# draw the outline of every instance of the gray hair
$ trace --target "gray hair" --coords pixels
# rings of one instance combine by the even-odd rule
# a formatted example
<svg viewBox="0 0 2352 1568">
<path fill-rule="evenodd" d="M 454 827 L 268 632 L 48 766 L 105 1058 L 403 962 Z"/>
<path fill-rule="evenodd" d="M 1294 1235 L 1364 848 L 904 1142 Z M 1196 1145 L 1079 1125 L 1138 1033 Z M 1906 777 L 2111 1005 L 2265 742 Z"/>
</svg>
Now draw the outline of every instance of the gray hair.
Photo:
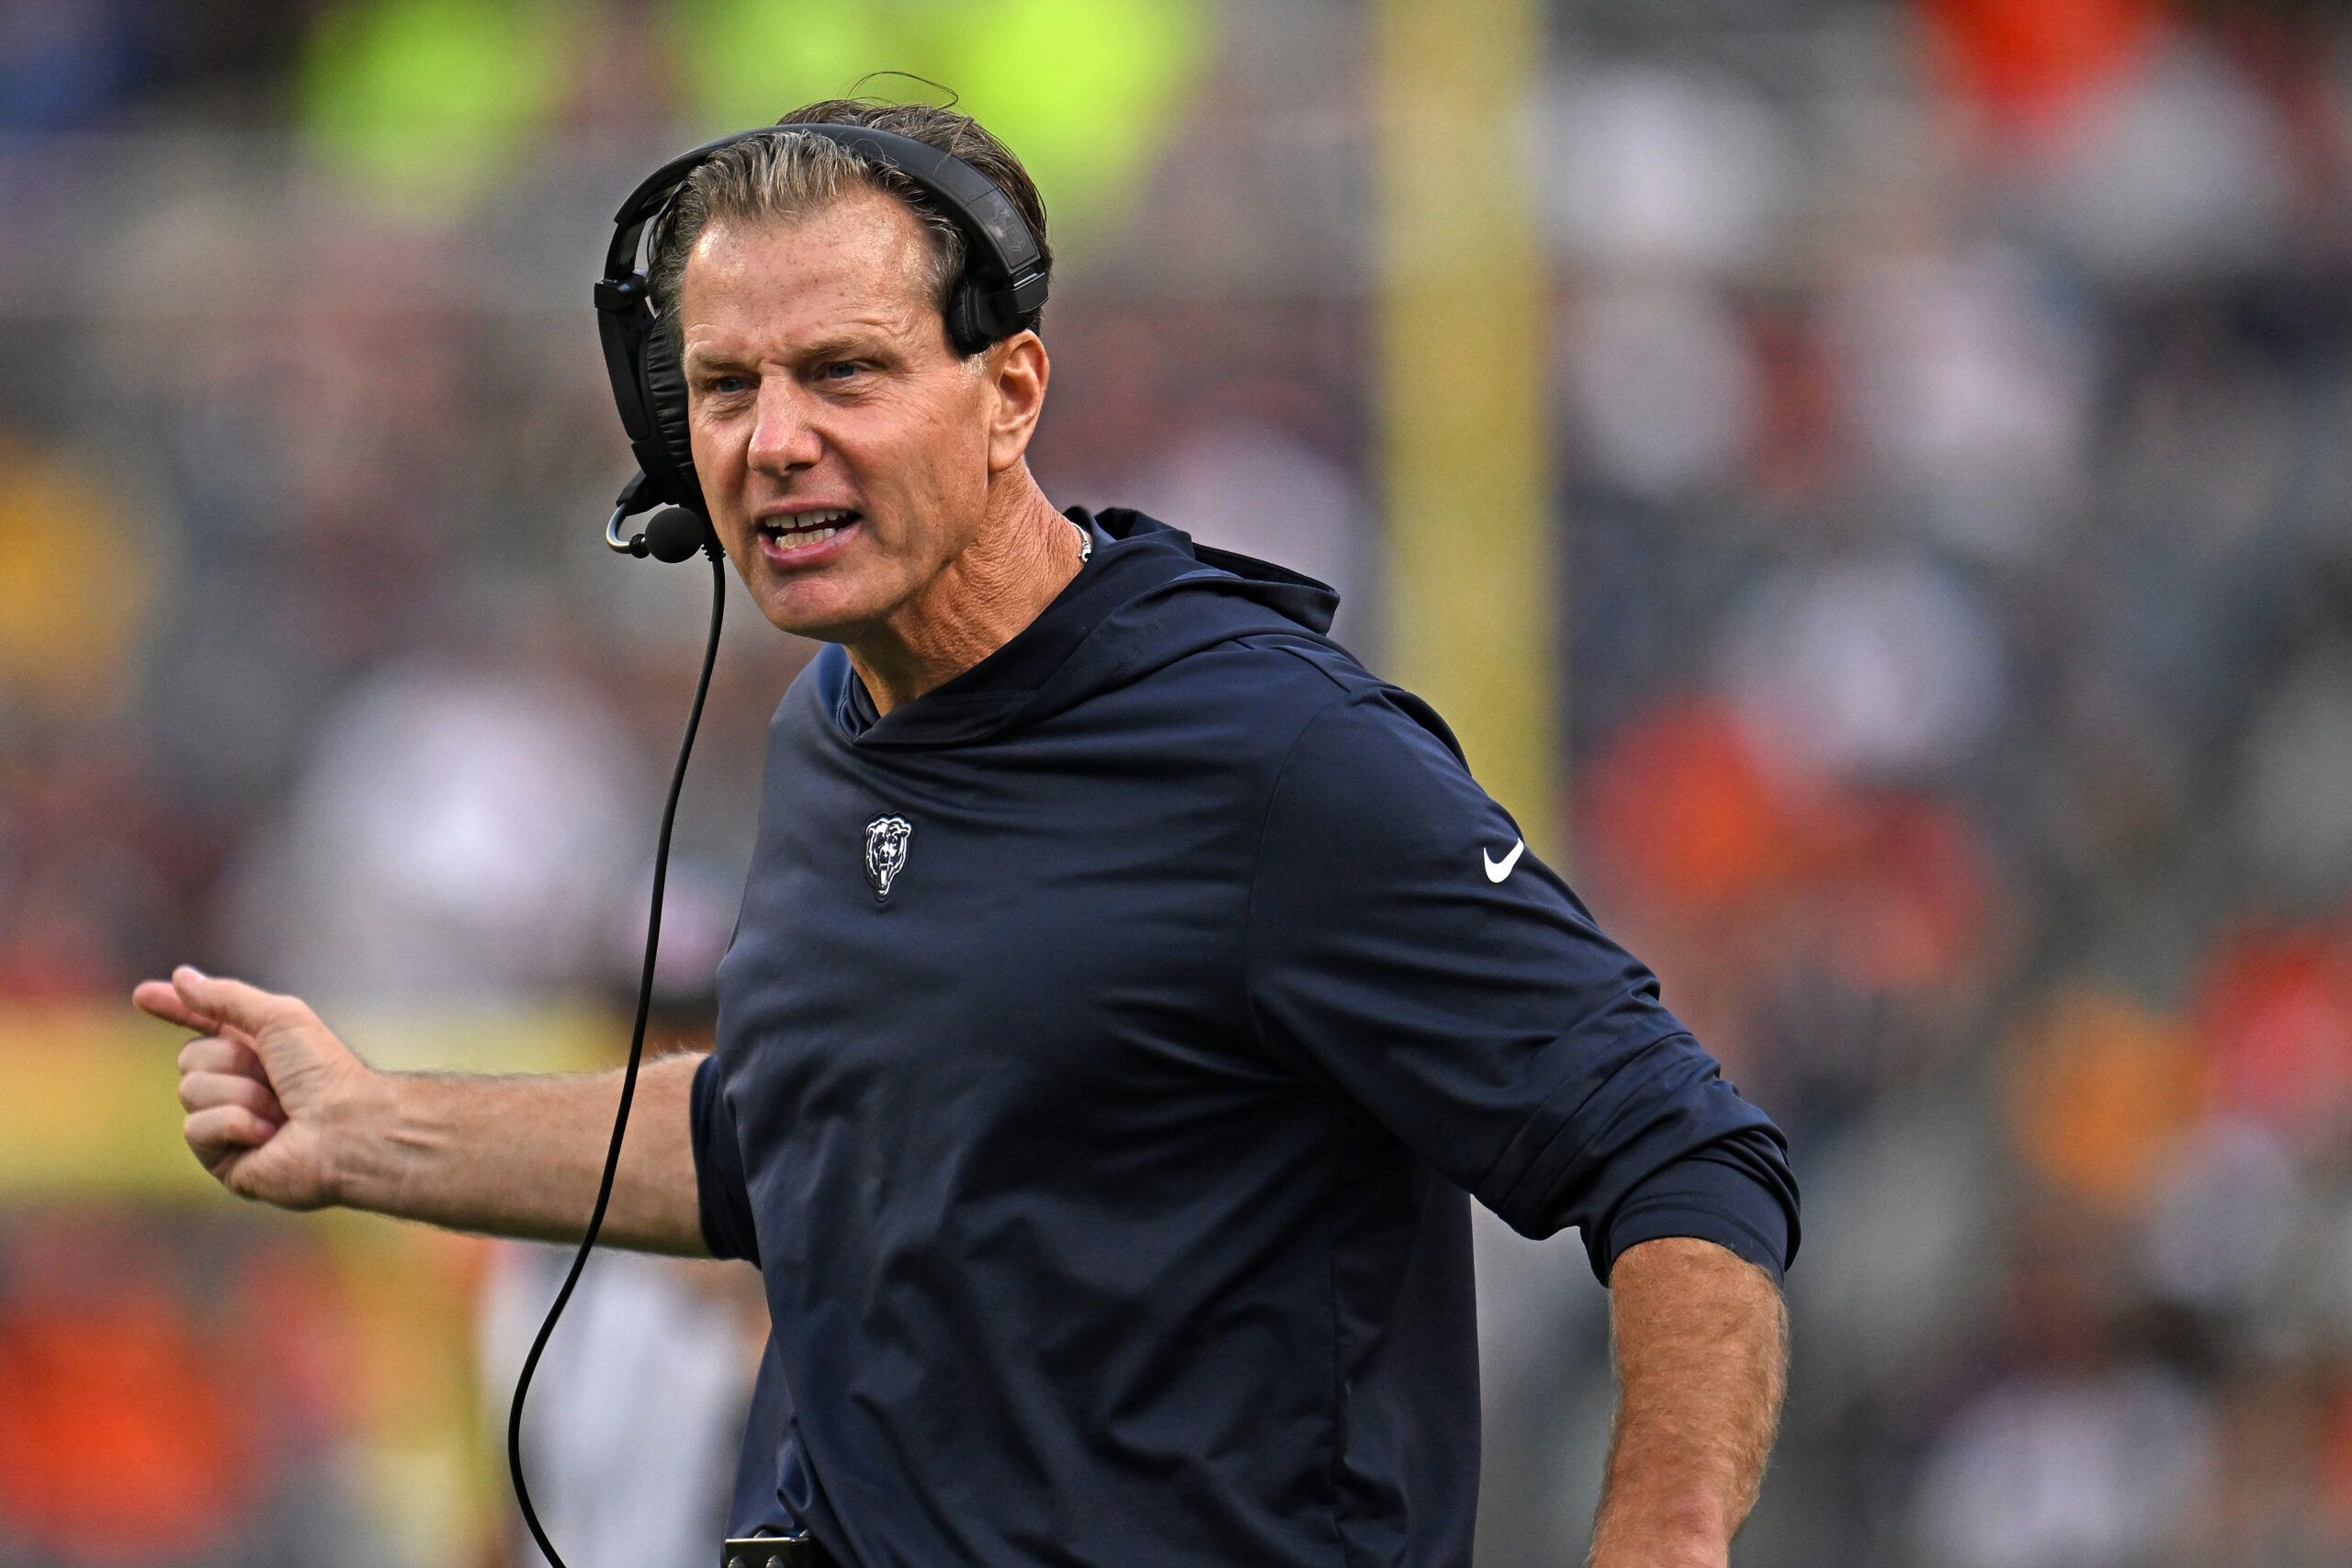
<svg viewBox="0 0 2352 1568">
<path fill-rule="evenodd" d="M 918 186 L 898 171 L 827 139 L 780 128 L 733 143 L 694 169 L 653 227 L 649 250 L 649 288 L 660 325 L 675 347 L 680 329 L 676 313 L 684 263 L 697 239 L 713 220 L 790 221 L 810 216 L 861 187 L 877 190 L 900 199 L 914 212 L 929 241 L 930 261 L 925 287 L 943 314 L 965 265 L 967 241 L 956 223 L 930 205 Z"/>
</svg>

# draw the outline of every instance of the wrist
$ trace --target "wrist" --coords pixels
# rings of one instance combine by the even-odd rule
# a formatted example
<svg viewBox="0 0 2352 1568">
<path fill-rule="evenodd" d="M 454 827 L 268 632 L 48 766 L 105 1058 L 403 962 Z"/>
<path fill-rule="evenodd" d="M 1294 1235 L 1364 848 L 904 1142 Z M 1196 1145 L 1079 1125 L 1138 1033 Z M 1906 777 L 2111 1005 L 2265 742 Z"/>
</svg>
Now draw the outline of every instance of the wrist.
<svg viewBox="0 0 2352 1568">
<path fill-rule="evenodd" d="M 1643 1509 L 1622 1506 L 1604 1507 L 1596 1528 L 1589 1568 L 1726 1568 L 1729 1553 L 1729 1535 L 1719 1509 L 1697 1506 Z"/>
<path fill-rule="evenodd" d="M 1728 1551 L 1724 1549 L 1705 1552 L 1643 1546 L 1623 1546 L 1596 1550 L 1587 1561 L 1587 1568 L 1728 1568 Z"/>
<path fill-rule="evenodd" d="M 1605 1540 L 1597 1538 L 1586 1568 L 1728 1568 L 1728 1544 L 1724 1542 L 1704 1543 L 1682 1539 L 1620 1535 Z"/>
<path fill-rule="evenodd" d="M 409 1076 L 361 1067 L 321 1120 L 322 1181 L 327 1204 L 379 1213 L 400 1213 L 401 1181 L 400 1151 L 412 1141 L 403 1133 L 409 1114 Z"/>
</svg>

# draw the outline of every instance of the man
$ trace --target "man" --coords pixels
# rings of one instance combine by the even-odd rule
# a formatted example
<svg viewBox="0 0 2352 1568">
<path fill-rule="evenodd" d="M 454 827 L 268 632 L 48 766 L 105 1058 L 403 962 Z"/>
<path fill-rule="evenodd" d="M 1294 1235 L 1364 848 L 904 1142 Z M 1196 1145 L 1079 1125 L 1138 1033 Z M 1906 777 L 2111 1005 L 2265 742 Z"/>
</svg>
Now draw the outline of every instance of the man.
<svg viewBox="0 0 2352 1568">
<path fill-rule="evenodd" d="M 1283 570 L 1211 551 L 1135 513 L 1057 513 L 1023 463 L 1049 379 L 1034 319 L 968 355 L 951 346 L 940 310 L 962 263 L 951 232 L 862 158 L 788 128 L 735 144 L 697 169 L 654 237 L 653 289 L 681 345 L 694 461 L 718 538 L 771 623 L 831 643 L 784 697 L 738 936 L 722 964 L 718 1050 L 650 1066 L 605 1234 L 625 1246 L 754 1258 L 774 1319 L 736 1498 L 736 1533 L 810 1533 L 844 1565 L 1466 1563 L 1478 1461 L 1465 1189 L 1531 1235 L 1577 1224 L 1613 1300 L 1622 1401 L 1594 1562 L 1718 1565 L 1753 1499 L 1781 1398 L 1784 1323 L 1776 1278 L 1795 1243 L 1795 1194 L 1777 1131 L 1743 1100 L 1463 766 L 1440 719 L 1324 639 L 1331 594 Z M 232 1191 L 293 1208 L 338 1203 L 494 1234 L 568 1237 L 584 1224 L 615 1087 L 610 1078 L 463 1079 L 373 1073 L 298 1001 L 185 970 L 138 989 L 139 1005 L 203 1033 L 182 1053 L 187 1142 Z M 1012 197 L 1043 249 L 1043 208 L 1012 155 L 960 114 L 827 102 L 786 118 L 876 125 L 956 152 Z"/>
</svg>

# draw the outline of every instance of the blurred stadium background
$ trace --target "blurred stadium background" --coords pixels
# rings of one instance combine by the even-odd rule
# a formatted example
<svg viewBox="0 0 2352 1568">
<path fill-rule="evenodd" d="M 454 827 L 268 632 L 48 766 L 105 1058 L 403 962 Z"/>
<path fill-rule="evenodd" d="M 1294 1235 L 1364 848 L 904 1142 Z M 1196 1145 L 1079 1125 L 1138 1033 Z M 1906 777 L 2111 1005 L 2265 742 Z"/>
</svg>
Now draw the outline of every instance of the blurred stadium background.
<svg viewBox="0 0 2352 1568">
<path fill-rule="evenodd" d="M 1131 505 L 1340 583 L 1343 637 L 1462 712 L 1479 764 L 1794 1145 L 1807 1199 L 1793 1401 L 1744 1564 L 2291 1568 L 2352 1559 L 2352 15 L 2322 0 L 1461 0 L 1432 32 L 1414 0 L 0 0 L 0 1563 L 15 1568 L 480 1568 L 514 1561 L 498 1450 L 514 1331 L 543 1258 L 368 1219 L 250 1213 L 213 1192 L 177 1144 L 168 1033 L 129 1014 L 128 986 L 181 958 L 306 993 L 378 1062 L 543 1067 L 608 1060 L 665 759 L 698 651 L 700 580 L 609 558 L 594 533 L 625 468 L 586 297 L 616 197 L 662 153 L 896 66 L 949 84 L 1033 164 L 1066 259 L 1047 323 L 1057 378 L 1035 466 L 1057 501 Z M 548 1489 L 650 1497 L 708 1519 L 757 1318 L 728 1279 L 613 1262 L 537 1451 Z M 1582 1548 L 1606 1436 L 1605 1303 L 1571 1238 L 1531 1246 L 1490 1226 L 1480 1240 L 1489 1438 L 1482 1568 L 1568 1562 Z M 694 965 L 730 921 L 768 710 L 806 652 L 738 615 L 687 798 L 677 1030 L 693 1032 Z M 703 1562 L 593 1524 L 594 1495 L 567 1503 L 581 1566 Z M 1431 245 L 1476 286 L 1415 293 Z"/>
</svg>

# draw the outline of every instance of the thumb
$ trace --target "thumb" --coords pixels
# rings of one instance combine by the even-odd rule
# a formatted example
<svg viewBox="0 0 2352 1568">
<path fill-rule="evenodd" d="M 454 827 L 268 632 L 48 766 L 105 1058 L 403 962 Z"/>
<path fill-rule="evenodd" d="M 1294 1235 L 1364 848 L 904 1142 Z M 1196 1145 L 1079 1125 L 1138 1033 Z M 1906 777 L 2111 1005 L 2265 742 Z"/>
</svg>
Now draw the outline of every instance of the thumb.
<svg viewBox="0 0 2352 1568">
<path fill-rule="evenodd" d="M 190 1010 L 256 1036 L 267 1023 L 301 1006 L 296 998 L 267 992 L 240 981 L 209 976 L 191 965 L 182 965 L 173 971 L 172 986 Z"/>
</svg>

